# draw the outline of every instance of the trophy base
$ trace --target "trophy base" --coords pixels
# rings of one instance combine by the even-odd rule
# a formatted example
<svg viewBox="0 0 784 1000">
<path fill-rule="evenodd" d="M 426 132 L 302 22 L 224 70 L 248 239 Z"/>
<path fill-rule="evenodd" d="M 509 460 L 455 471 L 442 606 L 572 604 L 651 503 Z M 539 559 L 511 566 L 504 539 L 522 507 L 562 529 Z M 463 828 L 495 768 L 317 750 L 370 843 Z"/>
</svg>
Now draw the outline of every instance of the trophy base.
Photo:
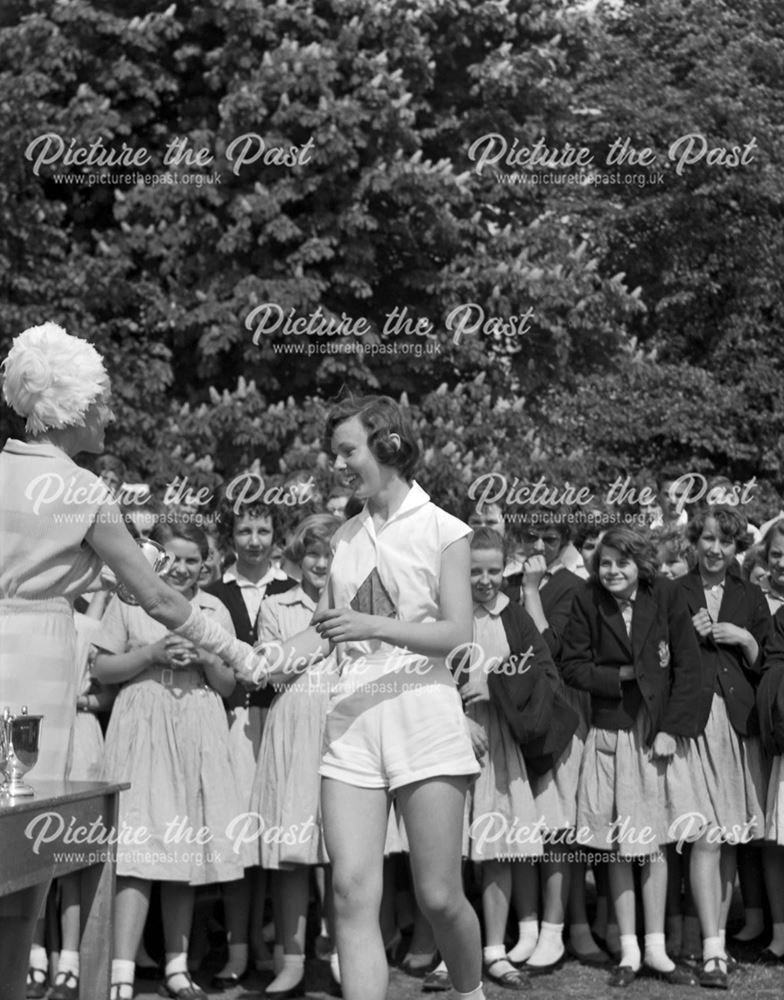
<svg viewBox="0 0 784 1000">
<path fill-rule="evenodd" d="M 35 795 L 33 788 L 17 778 L 18 779 L 12 779 L 6 784 L 0 787 L 0 794 L 10 798 L 27 797 L 31 797 Z"/>
</svg>

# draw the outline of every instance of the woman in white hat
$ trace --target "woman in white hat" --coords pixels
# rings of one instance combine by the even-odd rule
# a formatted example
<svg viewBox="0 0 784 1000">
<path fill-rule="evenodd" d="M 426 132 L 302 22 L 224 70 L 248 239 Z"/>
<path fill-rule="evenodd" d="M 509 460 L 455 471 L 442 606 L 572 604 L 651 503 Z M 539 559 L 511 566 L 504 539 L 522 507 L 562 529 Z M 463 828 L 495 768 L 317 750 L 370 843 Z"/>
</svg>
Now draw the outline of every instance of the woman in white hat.
<svg viewBox="0 0 784 1000">
<path fill-rule="evenodd" d="M 155 574 L 124 524 L 118 506 L 101 480 L 75 463 L 72 457 L 83 452 L 97 454 L 103 451 L 104 430 L 112 418 L 109 376 L 95 347 L 51 322 L 29 329 L 16 338 L 3 365 L 3 398 L 26 422 L 26 440 L 8 439 L 0 457 L 0 704 L 17 712 L 26 704 L 32 714 L 44 714 L 34 780 L 63 781 L 68 763 L 77 692 L 72 601 L 92 585 L 105 562 L 151 616 L 187 639 L 239 666 L 253 651 L 214 624 Z M 0 965 L 4 978 L 1 984 L 22 991 L 33 925 L 48 885 L 0 900 Z"/>
</svg>

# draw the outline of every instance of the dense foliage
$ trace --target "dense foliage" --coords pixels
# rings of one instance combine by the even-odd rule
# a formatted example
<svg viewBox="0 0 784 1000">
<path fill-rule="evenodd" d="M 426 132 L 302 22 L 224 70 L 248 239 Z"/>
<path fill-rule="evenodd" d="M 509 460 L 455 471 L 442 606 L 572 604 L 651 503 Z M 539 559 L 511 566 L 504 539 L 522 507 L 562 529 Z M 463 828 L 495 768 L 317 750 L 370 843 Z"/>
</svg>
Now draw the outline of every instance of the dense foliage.
<svg viewBox="0 0 784 1000">
<path fill-rule="evenodd" d="M 456 504 L 473 478 L 494 467 L 515 475 L 598 483 L 626 470 L 641 481 L 665 462 L 744 479 L 756 474 L 784 491 L 784 349 L 782 345 L 784 16 L 777 0 L 634 0 L 600 6 L 556 0 L 193 0 L 10 0 L 0 11 L 0 350 L 25 326 L 51 318 L 97 343 L 114 373 L 118 416 L 109 444 L 146 478 L 214 483 L 255 459 L 268 472 L 326 465 L 319 430 L 324 401 L 344 386 L 407 395 L 422 437 L 427 485 Z M 512 154 L 539 141 L 550 151 L 583 150 L 593 163 L 578 184 L 571 165 L 524 167 Z M 309 334 L 284 333 L 286 317 L 312 320 Z M 318 336 L 313 330 L 331 320 L 350 335 Z M 497 162 L 479 163 L 492 134 Z M 627 163 L 608 164 L 623 148 Z M 72 154 L 93 149 L 91 163 Z"/>
</svg>

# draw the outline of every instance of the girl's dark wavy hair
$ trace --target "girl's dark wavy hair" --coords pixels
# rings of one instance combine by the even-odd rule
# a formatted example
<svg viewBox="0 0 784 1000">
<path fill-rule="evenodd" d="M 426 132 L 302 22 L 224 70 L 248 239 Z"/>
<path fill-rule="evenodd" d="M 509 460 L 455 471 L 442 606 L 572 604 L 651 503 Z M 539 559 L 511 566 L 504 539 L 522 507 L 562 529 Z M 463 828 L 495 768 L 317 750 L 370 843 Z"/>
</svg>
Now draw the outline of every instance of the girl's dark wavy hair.
<svg viewBox="0 0 784 1000">
<path fill-rule="evenodd" d="M 379 463 L 395 468 L 404 479 L 411 480 L 421 451 L 409 420 L 399 405 L 391 397 L 374 395 L 358 397 L 349 395 L 335 403 L 328 412 L 325 431 L 326 443 L 331 442 L 334 432 L 338 426 L 353 417 L 358 417 L 367 432 L 369 449 Z M 399 442 L 393 440 L 392 435 L 397 435 Z"/>
<path fill-rule="evenodd" d="M 703 532 L 707 519 L 712 518 L 716 521 L 721 538 L 735 542 L 736 552 L 743 552 L 752 544 L 753 538 L 748 529 L 748 523 L 745 515 L 733 507 L 718 505 L 697 510 L 686 526 L 687 537 L 695 546 Z"/>
<path fill-rule="evenodd" d="M 650 588 L 657 576 L 658 568 L 655 549 L 651 540 L 636 529 L 623 526 L 616 526 L 608 529 L 601 538 L 593 554 L 590 567 L 591 577 L 598 581 L 598 571 L 603 551 L 610 546 L 628 558 L 634 561 L 638 568 L 640 583 Z"/>
</svg>

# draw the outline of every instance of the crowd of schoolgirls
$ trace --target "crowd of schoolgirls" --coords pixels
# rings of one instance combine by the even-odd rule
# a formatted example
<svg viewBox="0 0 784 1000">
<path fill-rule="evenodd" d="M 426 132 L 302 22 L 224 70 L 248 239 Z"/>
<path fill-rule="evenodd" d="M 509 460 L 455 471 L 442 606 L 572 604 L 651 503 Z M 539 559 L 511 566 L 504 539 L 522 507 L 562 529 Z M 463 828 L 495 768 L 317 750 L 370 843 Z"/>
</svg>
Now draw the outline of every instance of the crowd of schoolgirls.
<svg viewBox="0 0 784 1000">
<path fill-rule="evenodd" d="M 469 793 L 463 834 L 464 873 L 482 915 L 484 979 L 519 991 L 569 960 L 607 968 L 610 986 L 626 987 L 642 974 L 682 987 L 726 988 L 736 962 L 726 924 L 737 885 L 746 917 L 734 936 L 763 963 L 784 964 L 784 516 L 752 533 L 739 505 L 677 510 L 664 495 L 658 521 L 615 523 L 585 517 L 575 529 L 565 510 L 530 507 L 512 525 L 494 505 L 459 512 L 470 525 L 473 643 L 449 657 L 480 771 Z M 210 980 L 216 989 L 232 988 L 255 969 L 269 974 L 265 996 L 300 996 L 311 949 L 341 979 L 331 931 L 329 861 L 320 824 L 318 772 L 325 715 L 337 672 L 329 657 L 281 691 L 245 688 L 223 662 L 160 626 L 139 608 L 100 591 L 83 599 L 77 617 L 82 675 L 71 778 L 128 781 L 132 787 L 120 797 L 119 829 L 129 836 L 118 848 L 112 1000 L 130 1000 L 136 979 L 162 975 L 165 995 L 191 1000 L 204 995 L 191 976 L 217 940 L 226 960 Z M 357 503 L 338 491 L 282 535 L 272 507 L 225 508 L 220 538 L 203 531 L 189 515 L 129 519 L 170 554 L 169 584 L 247 643 L 285 641 L 308 626 L 328 579 L 332 535 Z M 405 829 L 392 808 L 388 825 L 381 924 L 390 958 L 431 992 L 451 989 L 430 928 L 415 904 L 407 871 Z M 57 889 L 59 956 L 49 997 L 66 1000 L 78 995 L 78 893 L 67 879 Z M 42 932 L 31 954 L 28 997 L 46 995 L 48 953 Z"/>
</svg>

